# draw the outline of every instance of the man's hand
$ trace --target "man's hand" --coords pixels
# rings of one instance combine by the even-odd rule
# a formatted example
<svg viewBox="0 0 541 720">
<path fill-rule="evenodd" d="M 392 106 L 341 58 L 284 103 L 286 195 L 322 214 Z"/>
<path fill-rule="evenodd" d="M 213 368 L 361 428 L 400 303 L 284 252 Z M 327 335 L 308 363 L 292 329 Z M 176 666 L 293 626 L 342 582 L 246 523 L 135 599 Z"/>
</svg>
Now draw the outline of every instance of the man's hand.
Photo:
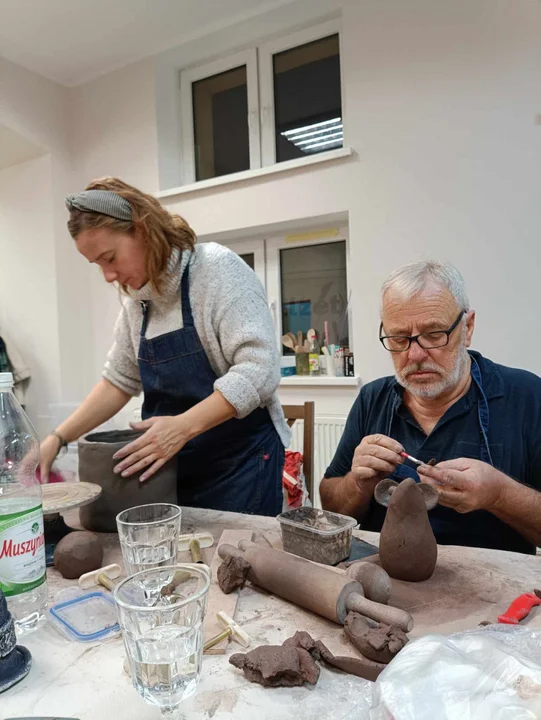
<svg viewBox="0 0 541 720">
<path fill-rule="evenodd" d="M 486 510 L 491 511 L 498 507 L 502 493 L 509 478 L 488 464 L 474 459 L 461 458 L 443 462 L 433 467 L 424 464 L 418 468 L 418 472 L 423 482 L 430 484 L 437 490 L 439 497 L 439 504 L 451 508 L 460 513 L 465 513 L 477 510 Z"/>
<path fill-rule="evenodd" d="M 351 471 L 360 489 L 365 490 L 370 485 L 373 489 L 378 482 L 392 474 L 398 465 L 405 462 L 399 453 L 405 451 L 400 443 L 384 435 L 378 434 L 364 437 L 360 444 L 355 451 Z"/>
<path fill-rule="evenodd" d="M 114 472 L 124 477 L 128 477 L 147 468 L 140 478 L 140 482 L 144 482 L 170 459 L 179 452 L 189 439 L 185 431 L 182 416 L 165 416 L 163 417 L 154 417 L 141 422 L 131 423 L 131 427 L 136 430 L 147 430 L 142 436 L 126 446 L 116 453 L 113 459 L 122 461 L 115 466 Z"/>
</svg>

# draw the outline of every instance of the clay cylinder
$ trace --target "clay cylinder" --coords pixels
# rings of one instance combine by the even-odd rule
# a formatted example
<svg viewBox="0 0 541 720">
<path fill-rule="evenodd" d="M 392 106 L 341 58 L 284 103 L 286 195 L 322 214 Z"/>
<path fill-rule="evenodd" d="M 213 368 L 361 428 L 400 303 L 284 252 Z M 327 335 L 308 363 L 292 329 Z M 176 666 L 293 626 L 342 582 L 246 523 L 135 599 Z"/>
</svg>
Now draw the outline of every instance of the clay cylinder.
<svg viewBox="0 0 541 720">
<path fill-rule="evenodd" d="M 244 557 L 252 567 L 246 577 L 254 584 L 280 597 L 337 623 L 344 624 L 347 613 L 347 599 L 353 593 L 363 594 L 362 585 L 343 574 L 339 574 L 323 566 L 316 565 L 305 559 L 271 548 L 261 548 L 253 544 L 248 544 L 244 553 Z"/>
<path fill-rule="evenodd" d="M 102 488 L 102 494 L 96 501 L 80 509 L 80 521 L 86 529 L 97 532 L 116 532 L 116 514 L 131 507 L 159 502 L 177 504 L 177 457 L 173 458 L 169 461 L 144 483 L 139 482 L 141 472 L 124 479 L 112 471 L 117 462 L 112 457 L 119 450 L 140 436 L 141 432 L 130 430 L 114 431 L 92 433 L 82 438 L 78 443 L 79 465 L 79 480 L 99 484 Z"/>
</svg>

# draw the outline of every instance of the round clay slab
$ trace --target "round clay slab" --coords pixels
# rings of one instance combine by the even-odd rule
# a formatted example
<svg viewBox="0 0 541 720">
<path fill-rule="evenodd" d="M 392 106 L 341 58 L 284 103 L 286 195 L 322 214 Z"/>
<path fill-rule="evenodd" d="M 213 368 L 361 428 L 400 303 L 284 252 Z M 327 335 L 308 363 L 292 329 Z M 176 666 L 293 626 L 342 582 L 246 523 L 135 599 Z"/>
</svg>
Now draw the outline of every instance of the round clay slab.
<svg viewBox="0 0 541 720">
<path fill-rule="evenodd" d="M 44 515 L 62 512 L 71 509 L 84 506 L 94 501 L 101 495 L 102 489 L 99 485 L 92 483 L 82 482 L 68 483 L 54 483 L 42 485 L 43 509 Z"/>
</svg>

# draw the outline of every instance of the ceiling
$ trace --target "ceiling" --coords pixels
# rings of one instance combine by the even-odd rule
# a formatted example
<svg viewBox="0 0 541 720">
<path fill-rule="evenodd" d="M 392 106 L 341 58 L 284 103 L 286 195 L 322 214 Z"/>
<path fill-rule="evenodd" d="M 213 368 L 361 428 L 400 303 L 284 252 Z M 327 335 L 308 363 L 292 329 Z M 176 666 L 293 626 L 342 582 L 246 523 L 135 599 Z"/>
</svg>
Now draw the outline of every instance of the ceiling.
<svg viewBox="0 0 541 720">
<path fill-rule="evenodd" d="M 18 133 L 3 125 L 0 125 L 0 170 L 10 167 L 29 160 L 44 154 L 45 150 L 36 145 Z"/>
<path fill-rule="evenodd" d="M 76 85 L 148 56 L 154 54 L 288 3 L 293 0 L 91 0 L 0 0 L 0 56 L 65 85 Z"/>
</svg>

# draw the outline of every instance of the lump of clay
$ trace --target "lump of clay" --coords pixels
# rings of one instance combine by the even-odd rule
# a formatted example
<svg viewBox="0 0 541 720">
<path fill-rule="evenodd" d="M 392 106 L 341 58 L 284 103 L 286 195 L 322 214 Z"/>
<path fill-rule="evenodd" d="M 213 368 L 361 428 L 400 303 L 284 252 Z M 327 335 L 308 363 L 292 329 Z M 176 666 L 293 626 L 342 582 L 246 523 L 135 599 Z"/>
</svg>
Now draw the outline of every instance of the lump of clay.
<svg viewBox="0 0 541 720">
<path fill-rule="evenodd" d="M 364 657 L 334 656 L 322 642 L 314 639 L 305 631 L 298 631 L 280 646 L 261 646 L 245 654 L 239 653 L 231 656 L 229 663 L 242 670 L 249 681 L 258 683 L 267 687 L 292 686 L 302 685 L 306 682 L 314 685 L 319 677 L 319 669 L 314 660 L 322 661 L 335 668 L 373 682 L 385 668 L 385 664 L 376 662 Z"/>
<path fill-rule="evenodd" d="M 226 594 L 231 593 L 234 589 L 244 586 L 246 578 L 251 566 L 243 557 L 237 556 L 227 556 L 217 570 L 217 578 L 220 589 Z"/>
<path fill-rule="evenodd" d="M 432 493 L 423 491 L 413 479 L 406 479 L 393 488 L 388 497 L 388 505 L 385 520 L 380 534 L 379 553 L 381 565 L 392 578 L 413 582 L 427 580 L 433 574 L 437 559 L 437 543 L 428 518 L 427 510 L 433 508 L 436 501 Z M 380 495 L 375 492 L 376 500 Z"/>
<path fill-rule="evenodd" d="M 353 645 L 366 657 L 377 662 L 388 664 L 393 658 L 408 642 L 407 635 L 397 627 L 375 622 L 355 612 L 349 612 L 346 618 L 344 628 L 346 635 Z"/>
<path fill-rule="evenodd" d="M 316 684 L 320 673 L 320 669 L 313 659 L 309 652 L 301 648 L 268 645 L 259 647 L 245 654 L 239 653 L 231 656 L 229 662 L 236 667 L 243 670 L 244 675 L 249 681 L 258 683 L 266 687 L 286 687 L 301 686 L 305 683 Z"/>
<path fill-rule="evenodd" d="M 77 579 L 83 574 L 101 568 L 103 559 L 103 548 L 97 536 L 91 532 L 81 531 L 74 531 L 60 540 L 56 547 L 54 554 L 54 567 L 67 579 Z"/>
<path fill-rule="evenodd" d="M 299 647 L 304 649 L 310 653 L 314 659 L 325 662 L 327 664 L 342 671 L 374 682 L 385 667 L 385 664 L 373 661 L 366 657 L 335 656 L 320 640 L 314 640 L 308 632 L 304 631 L 297 631 L 293 636 L 285 640 L 282 646 L 287 647 Z"/>
</svg>

